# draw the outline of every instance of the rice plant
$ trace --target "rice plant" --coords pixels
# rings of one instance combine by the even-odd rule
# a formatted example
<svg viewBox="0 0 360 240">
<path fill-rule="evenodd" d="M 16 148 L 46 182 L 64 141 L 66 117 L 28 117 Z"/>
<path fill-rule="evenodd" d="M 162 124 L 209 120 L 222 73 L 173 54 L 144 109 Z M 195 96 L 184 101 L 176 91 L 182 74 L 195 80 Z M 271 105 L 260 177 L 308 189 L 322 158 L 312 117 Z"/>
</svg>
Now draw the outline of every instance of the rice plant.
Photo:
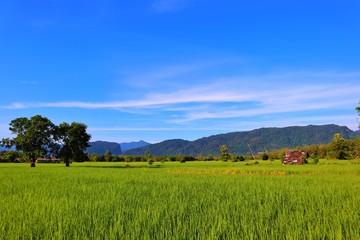
<svg viewBox="0 0 360 240">
<path fill-rule="evenodd" d="M 246 165 L 242 163 L 220 162 L 155 163 L 151 166 L 146 163 L 132 163 L 128 166 L 124 163 L 78 163 L 67 169 L 62 165 L 39 165 L 34 170 L 23 164 L 0 164 L 0 239 L 360 239 L 360 233 L 360 164 L 336 161 L 332 165 L 322 162 L 318 165 L 300 166 L 284 166 L 276 162 L 261 162 L 257 165 Z"/>
</svg>

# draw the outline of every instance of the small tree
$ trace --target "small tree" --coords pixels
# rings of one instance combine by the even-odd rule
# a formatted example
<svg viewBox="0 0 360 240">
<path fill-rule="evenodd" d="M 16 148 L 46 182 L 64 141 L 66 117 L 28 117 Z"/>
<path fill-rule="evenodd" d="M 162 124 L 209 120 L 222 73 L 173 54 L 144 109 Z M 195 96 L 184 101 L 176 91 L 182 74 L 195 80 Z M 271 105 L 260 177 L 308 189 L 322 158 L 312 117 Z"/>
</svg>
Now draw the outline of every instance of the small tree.
<svg viewBox="0 0 360 240">
<path fill-rule="evenodd" d="M 330 158 L 334 158 L 342 160 L 349 159 L 351 158 L 351 154 L 350 152 L 349 145 L 347 142 L 340 133 L 336 133 L 331 143 L 329 143 L 328 150 L 328 155 Z"/>
<path fill-rule="evenodd" d="M 220 157 L 222 161 L 228 161 L 231 157 L 231 156 L 228 152 L 228 147 L 226 145 L 222 145 L 221 147 L 220 145 L 220 150 L 221 154 Z"/>
<path fill-rule="evenodd" d="M 149 165 L 152 165 L 154 161 L 151 154 L 149 150 L 147 150 L 145 151 L 146 159 Z"/>
<path fill-rule="evenodd" d="M 268 160 L 269 159 L 269 155 L 268 154 L 264 152 L 265 153 L 261 153 L 260 155 L 260 159 L 263 160 Z"/>
<path fill-rule="evenodd" d="M 112 160 L 112 152 L 111 154 L 110 150 L 106 150 L 104 156 L 106 162 L 111 162 Z"/>
</svg>

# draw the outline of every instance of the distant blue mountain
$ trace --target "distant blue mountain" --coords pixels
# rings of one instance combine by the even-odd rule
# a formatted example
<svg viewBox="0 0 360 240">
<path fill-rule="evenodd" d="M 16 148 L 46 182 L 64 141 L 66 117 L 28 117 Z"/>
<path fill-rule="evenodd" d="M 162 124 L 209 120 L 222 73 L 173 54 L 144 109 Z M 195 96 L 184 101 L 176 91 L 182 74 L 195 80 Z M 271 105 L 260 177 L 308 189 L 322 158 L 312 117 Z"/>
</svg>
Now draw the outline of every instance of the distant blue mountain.
<svg viewBox="0 0 360 240">
<path fill-rule="evenodd" d="M 326 144 L 332 141 L 334 134 L 338 133 L 342 134 L 345 139 L 354 139 L 358 134 L 347 127 L 330 124 L 327 125 L 292 126 L 281 128 L 262 128 L 249 131 L 237 132 L 233 132 L 224 134 L 220 134 L 202 138 L 192 141 L 188 141 L 180 139 L 167 140 L 160 143 L 154 144 L 144 147 L 130 150 L 125 153 L 127 155 L 142 155 L 147 151 L 156 156 L 177 155 L 217 155 L 220 153 L 219 148 L 222 145 L 226 145 L 231 154 L 245 155 L 249 153 L 249 144 L 254 152 L 260 152 L 270 150 L 275 150 L 283 148 L 294 148 L 298 146 L 302 146 Z"/>
<path fill-rule="evenodd" d="M 118 155 L 122 153 L 122 150 L 120 144 L 115 142 L 97 141 L 93 142 L 91 142 L 89 143 L 90 147 L 87 148 L 86 151 L 87 152 L 91 154 L 105 154 L 106 150 L 108 150 L 114 155 Z"/>
<path fill-rule="evenodd" d="M 15 147 L 11 147 L 10 149 L 0 146 L 0 151 L 4 151 L 15 150 L 16 148 Z"/>
<path fill-rule="evenodd" d="M 94 141 L 96 142 L 91 142 L 89 143 L 90 147 L 88 147 L 85 151 L 91 154 L 95 153 L 98 154 L 105 154 L 106 150 L 108 150 L 114 155 L 119 155 L 125 152 L 126 151 L 150 145 L 151 144 L 144 141 L 125 143 L 107 142 L 105 141 Z"/>
<path fill-rule="evenodd" d="M 143 147 L 150 145 L 151 144 L 147 142 L 140 140 L 142 141 L 136 142 L 124 143 L 120 143 L 121 148 L 123 152 L 125 152 L 129 150 L 138 148 Z"/>
</svg>

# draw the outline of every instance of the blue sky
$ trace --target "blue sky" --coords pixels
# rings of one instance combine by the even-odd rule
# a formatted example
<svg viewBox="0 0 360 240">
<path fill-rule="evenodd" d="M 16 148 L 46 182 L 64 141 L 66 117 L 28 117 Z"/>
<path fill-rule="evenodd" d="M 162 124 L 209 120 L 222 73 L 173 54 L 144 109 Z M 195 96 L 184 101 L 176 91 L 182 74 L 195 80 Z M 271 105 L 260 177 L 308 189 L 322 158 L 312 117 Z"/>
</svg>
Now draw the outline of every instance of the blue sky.
<svg viewBox="0 0 360 240">
<path fill-rule="evenodd" d="M 275 1 L 245 0 L 140 0 L 126 1 L 104 0 L 13 0 L 0 3 L 0 137 L 9 137 L 8 122 L 18 117 L 29 117 L 38 114 L 48 117 L 55 123 L 78 121 L 86 124 L 93 140 L 102 140 L 122 142 L 143 140 L 153 142 L 176 138 L 191 140 L 219 133 L 250 130 L 263 127 L 278 127 L 315 124 L 340 124 L 355 130 L 358 125 L 356 111 L 360 98 L 360 2 L 356 0 L 313 0 Z"/>
</svg>

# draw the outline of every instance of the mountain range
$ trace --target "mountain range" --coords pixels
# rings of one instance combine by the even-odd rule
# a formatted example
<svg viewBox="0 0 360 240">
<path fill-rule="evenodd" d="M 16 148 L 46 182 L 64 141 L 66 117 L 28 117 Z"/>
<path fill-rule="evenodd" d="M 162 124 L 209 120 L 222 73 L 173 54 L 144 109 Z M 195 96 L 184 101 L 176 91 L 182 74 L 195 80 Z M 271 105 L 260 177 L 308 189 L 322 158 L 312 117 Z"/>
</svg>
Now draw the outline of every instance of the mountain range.
<svg viewBox="0 0 360 240">
<path fill-rule="evenodd" d="M 90 142 L 90 147 L 85 150 L 89 153 L 104 154 L 107 149 L 114 155 L 124 154 L 127 155 L 144 155 L 145 151 L 149 151 L 153 155 L 163 156 L 164 155 L 219 155 L 219 147 L 222 145 L 227 145 L 229 152 L 234 154 L 245 155 L 249 153 L 249 145 L 254 153 L 285 148 L 293 148 L 299 146 L 304 146 L 314 144 L 316 145 L 330 143 L 335 133 L 341 133 L 345 139 L 353 139 L 360 134 L 360 130 L 353 131 L 344 126 L 331 124 L 327 125 L 322 125 L 296 126 L 280 128 L 262 128 L 249 131 L 235 132 L 220 134 L 202 138 L 192 141 L 177 139 L 168 140 L 155 144 L 151 144 L 144 141 L 125 143 L 121 143 L 101 141 Z M 0 150 L 8 150 L 5 148 L 0 146 Z"/>
<path fill-rule="evenodd" d="M 123 143 L 110 142 L 102 141 L 94 141 L 96 142 L 91 142 L 89 143 L 90 147 L 88 147 L 85 151 L 91 154 L 95 153 L 98 154 L 104 154 L 108 149 L 113 155 L 117 155 L 121 154 L 126 151 L 136 148 L 144 147 L 145 146 L 149 145 L 151 144 L 144 141 L 135 142 Z"/>
<path fill-rule="evenodd" d="M 193 141 L 188 141 L 180 139 L 167 140 L 160 143 L 150 145 L 140 148 L 133 149 L 124 153 L 127 155 L 143 155 L 145 151 L 149 151 L 153 155 L 175 155 L 179 154 L 184 155 L 220 155 L 219 147 L 226 144 L 229 152 L 234 154 L 245 155 L 249 153 L 251 148 L 254 153 L 285 148 L 293 148 L 299 146 L 315 145 L 330 143 L 336 133 L 341 133 L 345 139 L 353 139 L 360 134 L 347 128 L 349 127 L 330 124 L 328 125 L 320 125 L 298 126 L 279 128 L 261 128 L 250 131 L 234 132 L 206 137 Z"/>
<path fill-rule="evenodd" d="M 122 152 L 125 152 L 129 150 L 142 147 L 150 145 L 151 144 L 147 142 L 140 140 L 142 141 L 134 142 L 124 143 L 120 143 L 121 148 Z"/>
</svg>

